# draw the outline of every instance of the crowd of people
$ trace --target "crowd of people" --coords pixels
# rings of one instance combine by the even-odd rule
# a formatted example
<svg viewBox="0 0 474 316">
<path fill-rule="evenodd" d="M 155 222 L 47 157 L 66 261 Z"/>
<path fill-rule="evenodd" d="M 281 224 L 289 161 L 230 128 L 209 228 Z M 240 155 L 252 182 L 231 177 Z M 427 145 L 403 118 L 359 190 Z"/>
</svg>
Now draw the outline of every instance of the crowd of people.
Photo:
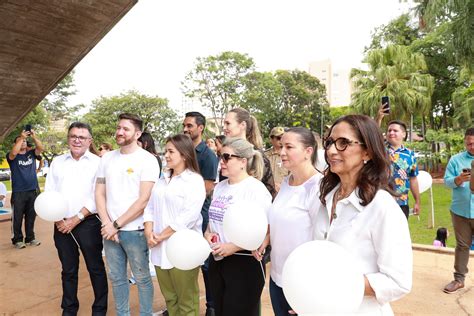
<svg viewBox="0 0 474 316">
<path fill-rule="evenodd" d="M 132 113 L 122 113 L 118 118 L 115 139 L 118 149 L 105 142 L 95 151 L 92 126 L 81 122 L 71 123 L 67 136 L 68 151 L 52 160 L 44 191 L 59 191 L 69 203 L 66 219 L 54 223 L 54 241 L 62 267 L 62 315 L 76 315 L 79 308 L 77 293 L 80 252 L 84 257 L 94 292 L 92 315 L 105 315 L 108 308 L 108 281 L 111 285 L 116 315 L 130 315 L 129 297 L 130 291 L 128 264 L 136 282 L 141 315 L 152 315 L 154 289 L 148 261 L 153 263 L 161 293 L 164 297 L 168 315 L 199 315 L 199 295 L 198 274 L 202 270 L 206 294 L 206 315 L 260 315 L 260 299 L 266 276 L 266 264 L 270 260 L 270 297 L 275 316 L 295 314 L 282 289 L 282 272 L 286 259 L 295 248 L 310 240 L 327 240 L 340 245 L 348 251 L 364 276 L 364 299 L 358 312 L 391 315 L 390 303 L 410 292 L 412 285 L 412 251 L 407 219 L 409 215 L 408 191 L 412 191 L 415 200 L 413 214 L 420 213 L 420 197 L 417 180 L 418 169 L 413 151 L 402 145 L 408 131 L 402 121 L 389 121 L 385 139 L 380 127 L 385 114 L 381 110 L 376 120 L 363 115 L 347 115 L 336 120 L 322 139 L 304 127 L 273 127 L 269 136 L 272 147 L 265 151 L 257 120 L 246 109 L 234 108 L 224 118 L 224 135 L 204 141 L 203 136 L 207 119 L 199 112 L 186 113 L 183 123 L 183 133 L 168 137 L 165 143 L 163 161 L 156 151 L 154 138 L 144 130 L 142 119 Z M 474 227 L 474 210 L 469 183 L 474 187 L 470 170 L 474 157 L 474 129 L 468 129 L 465 138 L 466 151 L 450 159 L 445 176 L 446 185 L 453 188 L 452 216 L 456 243 L 454 280 L 443 290 L 449 294 L 463 288 Z M 43 146 L 33 131 L 23 131 L 8 154 L 13 180 L 13 245 L 19 249 L 40 243 L 34 236 L 35 214 L 33 204 L 38 192 L 34 161 L 41 153 Z M 242 249 L 230 241 L 223 227 L 223 217 L 231 205 L 245 200 L 266 210 L 268 221 L 267 235 L 258 249 Z M 201 233 L 211 246 L 211 254 L 201 267 L 184 271 L 173 266 L 167 255 L 168 238 L 184 228 Z M 35 142 L 35 148 L 28 150 L 26 144 L 28 136 Z M 25 238 L 20 229 L 25 218 Z M 440 231 L 439 245 L 446 246 Z M 102 256 L 104 248 L 107 268 Z"/>
</svg>

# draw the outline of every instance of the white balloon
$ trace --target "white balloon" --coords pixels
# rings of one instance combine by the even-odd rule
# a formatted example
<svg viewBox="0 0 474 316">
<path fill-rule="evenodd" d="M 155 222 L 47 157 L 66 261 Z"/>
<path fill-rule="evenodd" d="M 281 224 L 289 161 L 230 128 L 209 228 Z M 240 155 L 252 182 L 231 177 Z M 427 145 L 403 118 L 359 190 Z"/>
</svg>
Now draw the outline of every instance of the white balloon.
<svg viewBox="0 0 474 316">
<path fill-rule="evenodd" d="M 38 216 L 47 221 L 58 221 L 64 219 L 68 211 L 68 203 L 64 197 L 59 192 L 53 191 L 48 191 L 40 194 L 36 199 L 34 204 L 34 208 Z"/>
<path fill-rule="evenodd" d="M 211 251 L 211 249 L 208 243 L 204 238 L 201 233 L 188 229 L 184 229 L 176 232 L 168 239 L 166 246 L 166 253 L 169 260 L 173 266 L 181 270 L 190 270 L 202 265 L 209 255 Z"/>
<path fill-rule="evenodd" d="M 423 171 L 419 171 L 419 173 L 417 177 L 419 188 L 419 192 L 420 194 L 429 189 L 432 185 L 433 180 L 431 176 L 428 172 L 421 170 Z"/>
<path fill-rule="evenodd" d="M 231 205 L 226 209 L 223 220 L 223 227 L 225 236 L 229 241 L 242 248 L 248 250 L 255 250 L 261 245 L 266 235 L 268 224 L 266 210 L 261 206 L 256 203 L 241 201 Z"/>
<path fill-rule="evenodd" d="M 357 311 L 363 299 L 365 284 L 363 274 L 356 268 L 353 256 L 341 246 L 329 241 L 310 241 L 299 246 L 288 257 L 284 265 L 282 275 L 282 287 L 286 298 L 291 307 L 299 314 L 306 315 L 340 314 L 351 313 Z"/>
</svg>

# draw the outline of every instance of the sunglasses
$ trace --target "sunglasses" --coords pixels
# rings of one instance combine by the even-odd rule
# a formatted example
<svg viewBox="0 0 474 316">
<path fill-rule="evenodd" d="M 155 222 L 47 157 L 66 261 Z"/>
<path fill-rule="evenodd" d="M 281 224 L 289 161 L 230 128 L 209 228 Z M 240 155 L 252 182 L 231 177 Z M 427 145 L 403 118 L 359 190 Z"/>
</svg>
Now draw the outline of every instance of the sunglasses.
<svg viewBox="0 0 474 316">
<path fill-rule="evenodd" d="M 334 144 L 337 151 L 345 151 L 349 145 L 366 145 L 363 143 L 358 141 L 352 140 L 342 137 L 341 137 L 334 140 L 333 138 L 326 138 L 323 143 L 323 149 L 328 150 L 332 144 Z"/>
<path fill-rule="evenodd" d="M 271 136 L 272 139 L 277 139 L 279 142 L 281 140 L 282 136 Z"/>
<path fill-rule="evenodd" d="M 223 153 L 221 156 L 223 161 L 226 163 L 233 157 L 238 158 L 243 158 L 243 157 L 236 155 L 227 153 Z"/>
</svg>

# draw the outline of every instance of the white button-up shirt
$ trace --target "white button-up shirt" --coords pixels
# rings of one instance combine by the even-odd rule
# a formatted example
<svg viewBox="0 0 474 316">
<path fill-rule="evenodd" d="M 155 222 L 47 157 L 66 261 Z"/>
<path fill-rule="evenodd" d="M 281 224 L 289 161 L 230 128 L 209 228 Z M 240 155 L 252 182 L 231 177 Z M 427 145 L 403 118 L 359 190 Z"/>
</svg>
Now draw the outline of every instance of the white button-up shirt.
<svg viewBox="0 0 474 316">
<path fill-rule="evenodd" d="M 45 185 L 45 191 L 56 191 L 62 194 L 67 201 L 69 206 L 66 218 L 74 216 L 84 207 L 91 213 L 96 213 L 95 199 L 94 194 L 96 174 L 100 161 L 99 157 L 87 151 L 79 160 L 75 160 L 69 152 L 54 158 L 49 169 Z"/>
<path fill-rule="evenodd" d="M 334 195 L 338 186 L 326 196 L 326 207 L 322 207 L 321 211 L 317 214 L 315 224 L 315 239 L 321 240 L 326 239 L 342 246 L 354 256 L 354 263 L 367 278 L 377 297 L 365 297 L 359 312 L 364 314 L 393 315 L 389 302 L 395 301 L 411 291 L 412 284 L 412 252 L 410 235 L 406 218 L 393 197 L 387 191 L 379 190 L 372 201 L 366 206 L 362 206 L 355 190 L 350 196 L 338 202 L 335 211 L 336 215 L 330 225 L 330 218 Z"/>
<path fill-rule="evenodd" d="M 148 204 L 144 212 L 144 222 L 153 222 L 153 232 L 159 233 L 169 226 L 175 231 L 186 229 L 190 229 L 198 232 L 202 234 L 202 220 L 201 211 L 206 195 L 204 180 L 199 174 L 186 169 L 180 174 L 171 178 L 168 173 L 156 183 Z M 151 260 L 153 264 L 164 269 L 170 269 L 174 267 L 168 260 L 166 253 L 167 240 L 163 240 L 158 246 L 151 248 Z"/>
</svg>

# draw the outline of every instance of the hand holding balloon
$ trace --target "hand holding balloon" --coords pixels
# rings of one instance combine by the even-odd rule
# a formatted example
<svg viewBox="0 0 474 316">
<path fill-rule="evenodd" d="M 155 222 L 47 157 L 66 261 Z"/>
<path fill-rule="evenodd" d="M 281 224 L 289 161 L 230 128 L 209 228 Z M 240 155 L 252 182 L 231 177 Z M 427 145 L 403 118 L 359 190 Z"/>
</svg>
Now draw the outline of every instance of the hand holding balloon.
<svg viewBox="0 0 474 316">
<path fill-rule="evenodd" d="M 184 229 L 176 232 L 167 239 L 166 248 L 166 255 L 173 266 L 181 270 L 191 270 L 203 264 L 211 251 L 209 245 L 203 237 L 202 234 L 192 230 Z"/>
<path fill-rule="evenodd" d="M 38 216 L 43 219 L 47 221 L 58 221 L 63 220 L 67 213 L 68 209 L 68 203 L 61 193 L 54 191 L 48 191 L 40 194 L 36 199 L 34 204 L 34 208 Z"/>
</svg>

